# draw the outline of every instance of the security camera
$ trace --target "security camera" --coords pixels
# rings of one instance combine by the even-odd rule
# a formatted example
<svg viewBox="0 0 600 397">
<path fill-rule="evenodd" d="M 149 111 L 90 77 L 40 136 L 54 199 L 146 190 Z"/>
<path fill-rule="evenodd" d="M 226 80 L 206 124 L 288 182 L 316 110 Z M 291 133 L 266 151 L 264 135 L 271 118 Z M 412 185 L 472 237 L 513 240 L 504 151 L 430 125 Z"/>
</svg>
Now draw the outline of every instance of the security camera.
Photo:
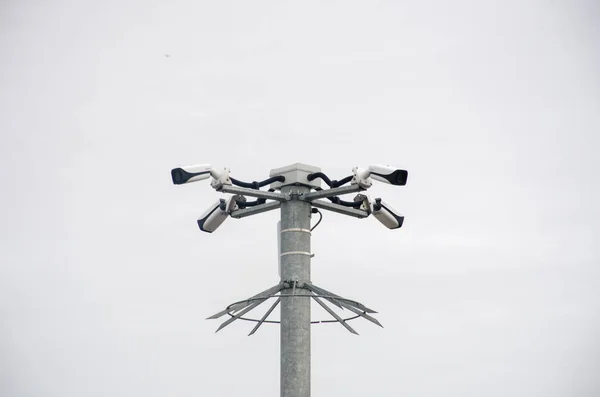
<svg viewBox="0 0 600 397">
<path fill-rule="evenodd" d="M 406 185 L 408 174 L 407 170 L 398 169 L 385 165 L 376 164 L 374 165 L 370 165 L 368 169 L 371 178 L 378 181 L 391 184 L 393 185 L 402 186 Z"/>
<path fill-rule="evenodd" d="M 210 164 L 201 164 L 197 165 L 191 165 L 172 169 L 171 172 L 173 182 L 175 185 L 179 185 L 198 181 L 208 179 L 211 175 L 212 168 Z"/>
<path fill-rule="evenodd" d="M 171 172 L 173 183 L 179 185 L 198 181 L 210 178 L 212 176 L 211 186 L 217 191 L 221 189 L 223 185 L 231 185 L 232 183 L 229 174 L 229 168 L 217 169 L 213 168 L 210 164 L 200 164 L 198 165 L 191 165 L 172 169 Z"/>
<path fill-rule="evenodd" d="M 197 223 L 201 231 L 211 233 L 217 229 L 227 218 L 231 212 L 237 207 L 236 201 L 240 196 L 233 196 L 226 199 L 220 199 L 211 206 L 197 221 Z"/>
<path fill-rule="evenodd" d="M 406 170 L 396 169 L 391 166 L 375 164 L 377 165 L 371 165 L 366 169 L 358 167 L 354 167 L 352 170 L 353 174 L 353 179 L 351 180 L 351 184 L 359 185 L 363 189 L 367 189 L 372 186 L 371 178 L 378 181 L 394 185 L 401 186 L 405 185 L 407 181 L 408 173 Z"/>
<path fill-rule="evenodd" d="M 396 229 L 401 227 L 404 220 L 404 216 L 400 214 L 388 204 L 380 198 L 376 198 L 372 206 L 372 215 L 378 220 L 385 226 L 390 229 Z"/>
</svg>

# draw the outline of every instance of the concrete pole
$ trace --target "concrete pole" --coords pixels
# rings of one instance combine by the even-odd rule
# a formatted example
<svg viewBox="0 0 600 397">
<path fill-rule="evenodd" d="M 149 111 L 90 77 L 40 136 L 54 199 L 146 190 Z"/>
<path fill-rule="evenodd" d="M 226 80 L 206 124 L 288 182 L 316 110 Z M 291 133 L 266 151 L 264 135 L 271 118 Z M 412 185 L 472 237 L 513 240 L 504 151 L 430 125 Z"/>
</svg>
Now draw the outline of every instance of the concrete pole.
<svg viewBox="0 0 600 397">
<path fill-rule="evenodd" d="M 281 188 L 282 194 L 290 193 L 292 200 L 281 203 L 281 260 L 281 280 L 287 282 L 291 281 L 290 287 L 294 286 L 292 281 L 297 281 L 296 289 L 290 288 L 282 291 L 281 295 L 290 295 L 294 292 L 294 297 L 281 298 L 281 350 L 280 377 L 281 397 L 310 397 L 310 331 L 311 325 L 310 298 L 302 296 L 309 295 L 309 291 L 301 288 L 303 281 L 310 281 L 310 227 L 311 203 L 297 200 L 297 194 L 311 191 L 309 187 L 289 185 Z"/>
</svg>

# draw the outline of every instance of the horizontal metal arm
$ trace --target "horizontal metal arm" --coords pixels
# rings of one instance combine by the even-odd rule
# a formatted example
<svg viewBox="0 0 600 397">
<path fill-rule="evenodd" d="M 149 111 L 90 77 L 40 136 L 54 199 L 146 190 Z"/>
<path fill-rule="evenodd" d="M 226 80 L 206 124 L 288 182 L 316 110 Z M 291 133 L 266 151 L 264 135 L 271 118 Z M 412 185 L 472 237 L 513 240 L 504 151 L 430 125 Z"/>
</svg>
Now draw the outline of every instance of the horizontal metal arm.
<svg viewBox="0 0 600 397">
<path fill-rule="evenodd" d="M 334 212 L 359 218 L 365 218 L 369 216 L 369 213 L 366 211 L 340 205 L 331 203 L 323 200 L 314 200 L 310 202 L 312 206 Z"/>
<path fill-rule="evenodd" d="M 277 209 L 282 205 L 279 201 L 273 201 L 267 203 L 243 209 L 236 210 L 231 212 L 230 216 L 234 218 L 241 218 L 261 213 Z"/>
<path fill-rule="evenodd" d="M 327 197 L 331 197 L 339 195 L 357 192 L 363 190 L 365 190 L 358 185 L 349 185 L 335 188 L 327 189 L 314 192 L 307 193 L 302 195 L 300 199 L 306 201 L 310 201 L 321 198 Z"/>
<path fill-rule="evenodd" d="M 267 199 L 279 201 L 287 201 L 287 196 L 283 194 L 279 193 L 258 190 L 256 189 L 245 188 L 228 185 L 223 185 L 219 191 L 226 193 L 237 194 L 241 195 L 254 197 Z"/>
</svg>

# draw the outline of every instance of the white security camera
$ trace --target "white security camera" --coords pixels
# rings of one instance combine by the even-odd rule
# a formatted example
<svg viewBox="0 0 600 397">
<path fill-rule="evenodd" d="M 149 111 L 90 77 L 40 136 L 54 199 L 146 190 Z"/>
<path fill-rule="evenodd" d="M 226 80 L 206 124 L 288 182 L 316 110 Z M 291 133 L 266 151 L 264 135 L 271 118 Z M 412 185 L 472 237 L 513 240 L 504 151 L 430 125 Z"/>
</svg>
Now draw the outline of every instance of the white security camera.
<svg viewBox="0 0 600 397">
<path fill-rule="evenodd" d="M 172 179 L 174 184 L 179 185 L 198 181 L 208 179 L 211 175 L 212 168 L 210 164 L 200 164 L 198 165 L 190 165 L 178 168 L 175 168 L 171 170 Z"/>
<path fill-rule="evenodd" d="M 398 169 L 385 165 L 376 164 L 374 165 L 370 165 L 368 169 L 371 178 L 378 181 L 391 184 L 393 185 L 402 186 L 406 185 L 408 174 L 407 170 Z"/>
<path fill-rule="evenodd" d="M 179 185 L 207 179 L 212 176 L 211 186 L 217 190 L 221 189 L 223 185 L 231 185 L 232 183 L 229 174 L 229 169 L 225 168 L 218 170 L 214 168 L 209 164 L 201 164 L 197 165 L 191 165 L 172 169 L 171 172 L 173 183 Z"/>
<path fill-rule="evenodd" d="M 236 195 L 228 198 L 229 199 L 221 199 L 214 203 L 197 221 L 197 223 L 201 231 L 211 233 L 217 229 L 225 220 L 229 216 L 230 212 L 237 208 L 236 200 L 240 197 Z"/>
<path fill-rule="evenodd" d="M 396 169 L 390 166 L 377 164 L 375 165 L 371 165 L 366 169 L 358 167 L 352 168 L 353 175 L 353 179 L 351 180 L 351 184 L 358 184 L 362 189 L 367 189 L 372 186 L 371 178 L 378 181 L 394 185 L 401 186 L 405 185 L 407 181 L 408 173 L 406 170 Z"/>
<path fill-rule="evenodd" d="M 380 198 L 376 198 L 372 205 L 372 215 L 378 220 L 385 226 L 390 229 L 396 229 L 401 227 L 404 220 L 404 216 L 400 214 L 388 204 Z"/>
</svg>

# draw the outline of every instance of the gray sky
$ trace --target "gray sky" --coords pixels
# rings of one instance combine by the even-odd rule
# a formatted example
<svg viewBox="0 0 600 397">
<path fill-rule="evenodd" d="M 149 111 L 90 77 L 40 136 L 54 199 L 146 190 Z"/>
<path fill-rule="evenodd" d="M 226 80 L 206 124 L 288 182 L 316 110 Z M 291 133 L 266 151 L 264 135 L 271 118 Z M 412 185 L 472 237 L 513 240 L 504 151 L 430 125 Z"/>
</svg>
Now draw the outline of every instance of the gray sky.
<svg viewBox="0 0 600 397">
<path fill-rule="evenodd" d="M 358 220 L 327 212 L 313 235 L 313 280 L 317 284 L 377 309 L 385 330 L 360 321 L 353 324 L 361 336 L 349 335 L 339 324 L 313 327 L 313 395 L 593 397 L 600 393 L 600 280 L 598 150 L 600 143 L 600 8 L 595 1 L 369 1 L 253 1 L 119 1 L 5 1 L 0 7 L 0 183 L 0 395 L 10 397 L 152 396 L 275 396 L 279 394 L 278 328 L 267 325 L 249 339 L 250 323 L 236 323 L 214 335 L 218 323 L 203 318 L 277 282 L 275 212 L 241 220 L 230 219 L 213 235 L 200 233 L 194 221 L 219 195 L 205 183 L 174 188 L 168 171 L 174 166 L 204 162 L 231 168 L 233 177 L 244 180 L 263 179 L 271 169 L 298 162 L 319 166 L 333 178 L 345 177 L 356 164 L 389 163 L 410 170 L 409 183 L 404 189 L 378 184 L 370 192 L 386 199 L 407 216 L 404 228 L 390 232 L 373 219 Z"/>
</svg>

